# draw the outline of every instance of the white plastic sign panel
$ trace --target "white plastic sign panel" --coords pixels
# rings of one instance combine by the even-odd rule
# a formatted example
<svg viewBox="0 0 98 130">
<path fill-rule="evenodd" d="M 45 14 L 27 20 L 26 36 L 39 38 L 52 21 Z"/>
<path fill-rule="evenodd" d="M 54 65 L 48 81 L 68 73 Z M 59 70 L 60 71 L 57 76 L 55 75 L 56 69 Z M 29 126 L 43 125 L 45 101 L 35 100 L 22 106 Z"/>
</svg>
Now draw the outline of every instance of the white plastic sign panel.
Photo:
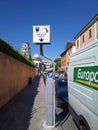
<svg viewBox="0 0 98 130">
<path fill-rule="evenodd" d="M 33 43 L 40 44 L 40 43 L 49 44 L 50 42 L 50 26 L 48 25 L 44 25 L 46 26 L 33 26 Z"/>
</svg>

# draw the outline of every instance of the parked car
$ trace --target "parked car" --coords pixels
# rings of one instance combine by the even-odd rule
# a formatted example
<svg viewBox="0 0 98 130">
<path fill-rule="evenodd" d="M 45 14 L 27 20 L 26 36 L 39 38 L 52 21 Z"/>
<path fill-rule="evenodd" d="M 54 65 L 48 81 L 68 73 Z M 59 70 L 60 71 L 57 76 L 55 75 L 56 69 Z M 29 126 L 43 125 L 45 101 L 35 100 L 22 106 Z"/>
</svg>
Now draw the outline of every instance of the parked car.
<svg viewBox="0 0 98 130">
<path fill-rule="evenodd" d="M 68 78 L 62 77 L 58 78 L 55 80 L 55 84 L 56 98 L 56 102 L 57 106 L 62 108 L 63 109 L 67 109 L 68 111 L 68 86 L 67 82 L 68 84 L 67 79 Z"/>
<path fill-rule="evenodd" d="M 55 78 L 59 78 L 59 74 L 57 73 L 55 73 Z"/>
</svg>

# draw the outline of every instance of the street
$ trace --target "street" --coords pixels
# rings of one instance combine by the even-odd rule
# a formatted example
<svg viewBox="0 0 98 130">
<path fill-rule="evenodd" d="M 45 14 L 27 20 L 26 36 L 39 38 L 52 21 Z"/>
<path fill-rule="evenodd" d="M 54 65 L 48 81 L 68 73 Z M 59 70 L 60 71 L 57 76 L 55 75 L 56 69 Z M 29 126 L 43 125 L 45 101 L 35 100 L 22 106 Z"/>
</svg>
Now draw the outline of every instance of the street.
<svg viewBox="0 0 98 130">
<path fill-rule="evenodd" d="M 56 107 L 56 124 L 57 130 L 78 130 L 78 129 L 72 118 L 71 114 L 70 116 L 70 113 L 67 112 L 62 110 L 61 108 Z"/>
</svg>

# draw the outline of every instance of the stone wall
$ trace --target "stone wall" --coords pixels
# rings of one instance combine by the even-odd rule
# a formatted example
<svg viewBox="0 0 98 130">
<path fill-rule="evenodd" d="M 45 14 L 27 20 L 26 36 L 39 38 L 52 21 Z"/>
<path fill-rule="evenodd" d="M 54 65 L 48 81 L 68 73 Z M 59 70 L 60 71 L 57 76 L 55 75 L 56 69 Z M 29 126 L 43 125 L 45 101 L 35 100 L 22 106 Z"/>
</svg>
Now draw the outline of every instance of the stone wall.
<svg viewBox="0 0 98 130">
<path fill-rule="evenodd" d="M 9 56 L 5 54 L 0 52 L 0 108 L 5 105 L 8 101 L 20 92 L 28 83 L 30 76 L 33 79 L 35 76 L 35 68 L 29 66 Z"/>
</svg>

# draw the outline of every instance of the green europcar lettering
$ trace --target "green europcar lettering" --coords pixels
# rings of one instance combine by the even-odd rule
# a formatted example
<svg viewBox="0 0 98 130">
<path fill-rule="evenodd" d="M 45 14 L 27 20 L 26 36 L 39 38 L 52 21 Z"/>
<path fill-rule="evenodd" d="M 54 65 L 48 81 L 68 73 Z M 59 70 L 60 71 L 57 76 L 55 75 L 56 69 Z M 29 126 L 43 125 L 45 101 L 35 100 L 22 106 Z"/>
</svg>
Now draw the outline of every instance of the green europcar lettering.
<svg viewBox="0 0 98 130">
<path fill-rule="evenodd" d="M 73 78 L 74 82 L 77 82 L 84 85 L 88 87 L 90 87 L 94 89 L 98 90 L 98 66 L 87 66 L 85 67 L 75 67 L 74 70 L 74 76 L 73 74 L 74 77 Z"/>
</svg>

